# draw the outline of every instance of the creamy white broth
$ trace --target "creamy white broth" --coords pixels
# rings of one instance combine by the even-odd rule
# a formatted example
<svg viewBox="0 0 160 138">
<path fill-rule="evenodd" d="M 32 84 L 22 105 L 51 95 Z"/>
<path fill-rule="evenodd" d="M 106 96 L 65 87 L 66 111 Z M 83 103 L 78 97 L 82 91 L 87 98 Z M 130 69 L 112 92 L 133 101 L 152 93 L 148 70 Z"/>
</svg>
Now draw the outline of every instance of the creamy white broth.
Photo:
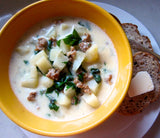
<svg viewBox="0 0 160 138">
<path fill-rule="evenodd" d="M 39 24 L 38 24 L 27 32 L 21 39 L 16 46 L 25 50 L 22 53 L 16 50 L 13 53 L 11 58 L 9 70 L 10 82 L 13 90 L 15 94 L 18 98 L 20 102 L 24 105 L 24 107 L 34 114 L 40 117 L 52 120 L 59 121 L 64 121 L 77 119 L 89 114 L 97 109 L 90 106 L 85 101 L 81 99 L 79 104 L 75 105 L 71 105 L 67 107 L 56 104 L 60 107 L 57 112 L 48 108 L 49 102 L 48 98 L 43 94 L 38 93 L 36 96 L 35 101 L 32 102 L 27 100 L 27 98 L 30 92 L 37 92 L 48 89 L 44 87 L 41 82 L 41 76 L 39 76 L 39 85 L 35 88 L 31 88 L 21 87 L 21 83 L 26 73 L 30 72 L 30 63 L 25 65 L 24 60 L 29 61 L 33 57 L 35 48 L 36 42 L 37 37 L 44 37 L 52 28 L 52 26 L 55 26 L 53 18 Z M 86 70 L 92 67 L 98 67 L 101 73 L 100 74 L 102 78 L 102 82 L 98 88 L 97 97 L 101 105 L 105 101 L 111 92 L 115 82 L 117 74 L 118 65 L 116 53 L 112 42 L 110 38 L 96 25 L 92 23 L 87 21 L 89 23 L 91 30 L 88 30 L 88 32 L 91 36 L 92 42 L 98 45 L 98 49 L 99 57 L 98 61 L 93 63 L 82 63 Z M 64 23 L 71 26 L 74 25 L 78 25 L 78 21 L 86 21 L 82 19 L 69 17 L 67 18 L 63 18 Z M 111 84 L 107 83 L 106 79 L 110 74 L 112 75 Z M 57 94 L 53 92 L 52 96 L 57 96 Z M 69 32 L 66 31 L 63 35 L 67 35 Z M 61 38 L 60 34 L 58 34 L 57 39 Z"/>
</svg>

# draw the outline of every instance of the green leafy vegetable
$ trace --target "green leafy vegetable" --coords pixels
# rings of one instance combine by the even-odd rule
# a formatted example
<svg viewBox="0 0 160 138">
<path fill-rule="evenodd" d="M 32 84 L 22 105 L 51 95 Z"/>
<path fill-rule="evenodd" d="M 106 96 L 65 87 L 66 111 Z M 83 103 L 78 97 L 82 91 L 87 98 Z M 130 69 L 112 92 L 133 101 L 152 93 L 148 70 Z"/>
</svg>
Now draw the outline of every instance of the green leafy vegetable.
<svg viewBox="0 0 160 138">
<path fill-rule="evenodd" d="M 52 41 L 50 40 L 48 40 L 47 50 L 50 51 L 52 46 Z"/>
<path fill-rule="evenodd" d="M 29 63 L 29 61 L 27 60 L 23 60 L 23 61 L 27 66 Z"/>
<path fill-rule="evenodd" d="M 58 111 L 59 107 L 60 106 L 57 106 L 55 102 L 57 101 L 54 99 L 52 99 L 51 101 L 50 99 L 49 108 L 52 110 Z"/>
<path fill-rule="evenodd" d="M 41 96 L 47 91 L 45 90 L 40 90 L 39 92 Z"/>
<path fill-rule="evenodd" d="M 55 88 L 60 91 L 64 89 L 65 85 L 65 82 L 62 82 L 58 81 L 54 83 Z"/>
<path fill-rule="evenodd" d="M 96 68 L 91 68 L 91 70 L 90 70 L 96 82 L 99 83 L 101 82 L 100 70 Z"/>
<path fill-rule="evenodd" d="M 60 44 L 61 40 L 58 40 L 57 43 L 58 46 L 60 46 Z"/>
<path fill-rule="evenodd" d="M 89 22 L 85 21 L 79 21 L 78 24 L 88 29 L 88 30 L 92 30 L 91 29 Z"/>
<path fill-rule="evenodd" d="M 55 86 L 54 85 L 49 88 L 47 88 L 46 93 L 46 94 L 51 93 L 55 90 Z"/>
<path fill-rule="evenodd" d="M 48 113 L 46 115 L 49 117 L 52 115 Z"/>
<path fill-rule="evenodd" d="M 71 46 L 76 45 L 80 42 L 81 38 L 76 30 L 74 29 L 72 33 L 73 34 L 70 34 L 64 38 L 57 41 L 57 45 L 60 46 L 60 41 L 63 40 L 65 44 L 70 45 Z"/>
<path fill-rule="evenodd" d="M 80 72 L 82 73 L 78 74 L 78 81 L 79 79 L 82 83 L 83 81 L 83 77 L 85 73 L 84 72 Z"/>
<path fill-rule="evenodd" d="M 72 82 L 68 82 L 66 86 L 67 89 L 71 88 L 76 89 L 76 85 Z"/>
</svg>

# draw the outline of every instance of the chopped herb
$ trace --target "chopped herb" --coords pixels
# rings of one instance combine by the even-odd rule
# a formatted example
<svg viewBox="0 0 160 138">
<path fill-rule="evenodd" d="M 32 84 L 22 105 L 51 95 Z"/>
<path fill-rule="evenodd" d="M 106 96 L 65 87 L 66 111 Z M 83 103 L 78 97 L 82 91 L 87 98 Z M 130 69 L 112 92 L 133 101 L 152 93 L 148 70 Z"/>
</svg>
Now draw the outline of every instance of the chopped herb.
<svg viewBox="0 0 160 138">
<path fill-rule="evenodd" d="M 83 82 L 83 77 L 85 73 L 84 72 L 80 72 L 82 73 L 78 74 L 78 80 L 82 82 Z"/>
<path fill-rule="evenodd" d="M 48 113 L 49 114 L 45 114 L 49 117 L 52 115 Z"/>
<path fill-rule="evenodd" d="M 61 40 L 58 40 L 57 43 L 58 46 L 60 46 L 60 44 Z"/>
<path fill-rule="evenodd" d="M 101 82 L 100 70 L 96 68 L 91 68 L 91 72 L 96 82 L 99 83 Z"/>
<path fill-rule="evenodd" d="M 102 69 L 104 70 L 102 71 L 107 72 L 107 69 L 105 68 Z"/>
<path fill-rule="evenodd" d="M 65 85 L 65 82 L 62 82 L 58 81 L 54 83 L 55 88 L 60 91 L 64 89 Z"/>
<path fill-rule="evenodd" d="M 73 105 L 77 105 L 79 103 L 79 99 L 75 96 L 73 98 L 73 102 L 72 103 Z"/>
<path fill-rule="evenodd" d="M 41 51 L 37 50 L 34 50 L 34 53 L 35 55 L 39 53 Z"/>
<path fill-rule="evenodd" d="M 50 110 L 53 110 L 58 111 L 59 108 L 60 107 L 55 104 L 56 100 L 55 99 L 51 99 L 53 100 L 50 100 L 49 106 Z"/>
<path fill-rule="evenodd" d="M 27 65 L 29 64 L 29 61 L 27 60 L 22 61 Z"/>
<path fill-rule="evenodd" d="M 52 86 L 48 88 L 47 87 L 46 94 L 51 93 L 55 90 L 54 84 L 53 86 Z"/>
<path fill-rule="evenodd" d="M 47 91 L 45 90 L 40 90 L 39 92 L 41 96 Z"/>
<path fill-rule="evenodd" d="M 47 50 L 50 51 L 52 46 L 52 41 L 50 40 L 48 40 Z"/>
<path fill-rule="evenodd" d="M 106 62 L 104 62 L 104 65 L 106 65 Z"/>
<path fill-rule="evenodd" d="M 70 88 L 75 89 L 76 89 L 76 85 L 72 82 L 68 82 L 66 86 L 67 90 Z"/>
<path fill-rule="evenodd" d="M 92 30 L 91 29 L 89 22 L 85 21 L 79 21 L 78 24 L 88 29 L 88 30 Z"/>
</svg>

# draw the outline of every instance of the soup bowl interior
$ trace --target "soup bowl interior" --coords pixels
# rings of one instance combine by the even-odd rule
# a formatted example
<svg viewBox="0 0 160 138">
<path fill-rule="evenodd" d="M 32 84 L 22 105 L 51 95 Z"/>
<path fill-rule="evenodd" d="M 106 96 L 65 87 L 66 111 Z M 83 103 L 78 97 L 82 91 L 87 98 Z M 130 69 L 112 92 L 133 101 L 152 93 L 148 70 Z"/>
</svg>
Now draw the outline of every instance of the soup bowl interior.
<svg viewBox="0 0 160 138">
<path fill-rule="evenodd" d="M 35 133 L 43 135 L 52 136 L 65 136 L 77 134 L 88 130 L 96 126 L 102 122 L 110 116 L 116 109 L 122 101 L 125 95 L 129 85 L 131 79 L 132 65 L 132 57 L 130 48 L 126 37 L 121 27 L 120 26 L 109 13 L 92 3 L 86 1 L 76 0 L 59 0 L 61 1 L 53 0 L 43 0 L 30 5 L 14 15 L 5 25 L 1 30 L 0 35 L 0 63 L 1 67 L 0 76 L 1 89 L 0 96 L 0 107 L 7 116 L 16 123 L 20 126 Z M 92 113 L 82 118 L 70 121 L 52 121 L 41 118 L 34 115 L 23 107 L 23 106 L 14 94 L 10 85 L 9 76 L 9 64 L 11 55 L 17 42 L 24 33 L 31 27 L 37 23 L 43 20 L 58 16 L 70 16 L 83 18 L 88 20 L 98 25 L 111 39 L 114 45 L 115 49 L 117 53 L 118 63 L 118 73 L 114 88 L 109 96 L 103 104 L 97 109 Z"/>
</svg>

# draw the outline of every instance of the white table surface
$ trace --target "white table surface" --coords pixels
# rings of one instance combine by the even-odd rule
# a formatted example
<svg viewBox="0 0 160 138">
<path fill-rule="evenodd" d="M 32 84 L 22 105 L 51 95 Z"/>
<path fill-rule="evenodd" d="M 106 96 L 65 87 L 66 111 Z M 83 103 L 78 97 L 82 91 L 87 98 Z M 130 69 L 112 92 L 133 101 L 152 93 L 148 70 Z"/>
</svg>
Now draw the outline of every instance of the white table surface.
<svg viewBox="0 0 160 138">
<path fill-rule="evenodd" d="M 126 11 L 131 14 L 144 24 L 149 30 L 152 34 L 158 43 L 159 46 L 160 44 L 160 27 L 159 29 L 160 21 L 160 0 L 153 0 L 155 1 L 147 0 L 136 0 L 132 1 L 122 0 L 97 0 L 97 1 L 110 4 L 120 8 Z M 21 131 L 17 125 L 7 118 L 5 114 L 0 110 L 0 137 L 3 138 L 27 138 L 27 136 Z M 15 9 L 15 5 L 18 5 L 18 7 L 22 8 L 30 3 L 31 3 L 37 0 L 0 0 L 0 16 L 4 15 L 11 12 L 14 12 L 18 9 Z M 144 137 L 145 138 L 160 138 L 160 113 L 159 115 L 155 122 L 151 128 Z M 93 1 L 95 0 L 91 0 Z"/>
</svg>

